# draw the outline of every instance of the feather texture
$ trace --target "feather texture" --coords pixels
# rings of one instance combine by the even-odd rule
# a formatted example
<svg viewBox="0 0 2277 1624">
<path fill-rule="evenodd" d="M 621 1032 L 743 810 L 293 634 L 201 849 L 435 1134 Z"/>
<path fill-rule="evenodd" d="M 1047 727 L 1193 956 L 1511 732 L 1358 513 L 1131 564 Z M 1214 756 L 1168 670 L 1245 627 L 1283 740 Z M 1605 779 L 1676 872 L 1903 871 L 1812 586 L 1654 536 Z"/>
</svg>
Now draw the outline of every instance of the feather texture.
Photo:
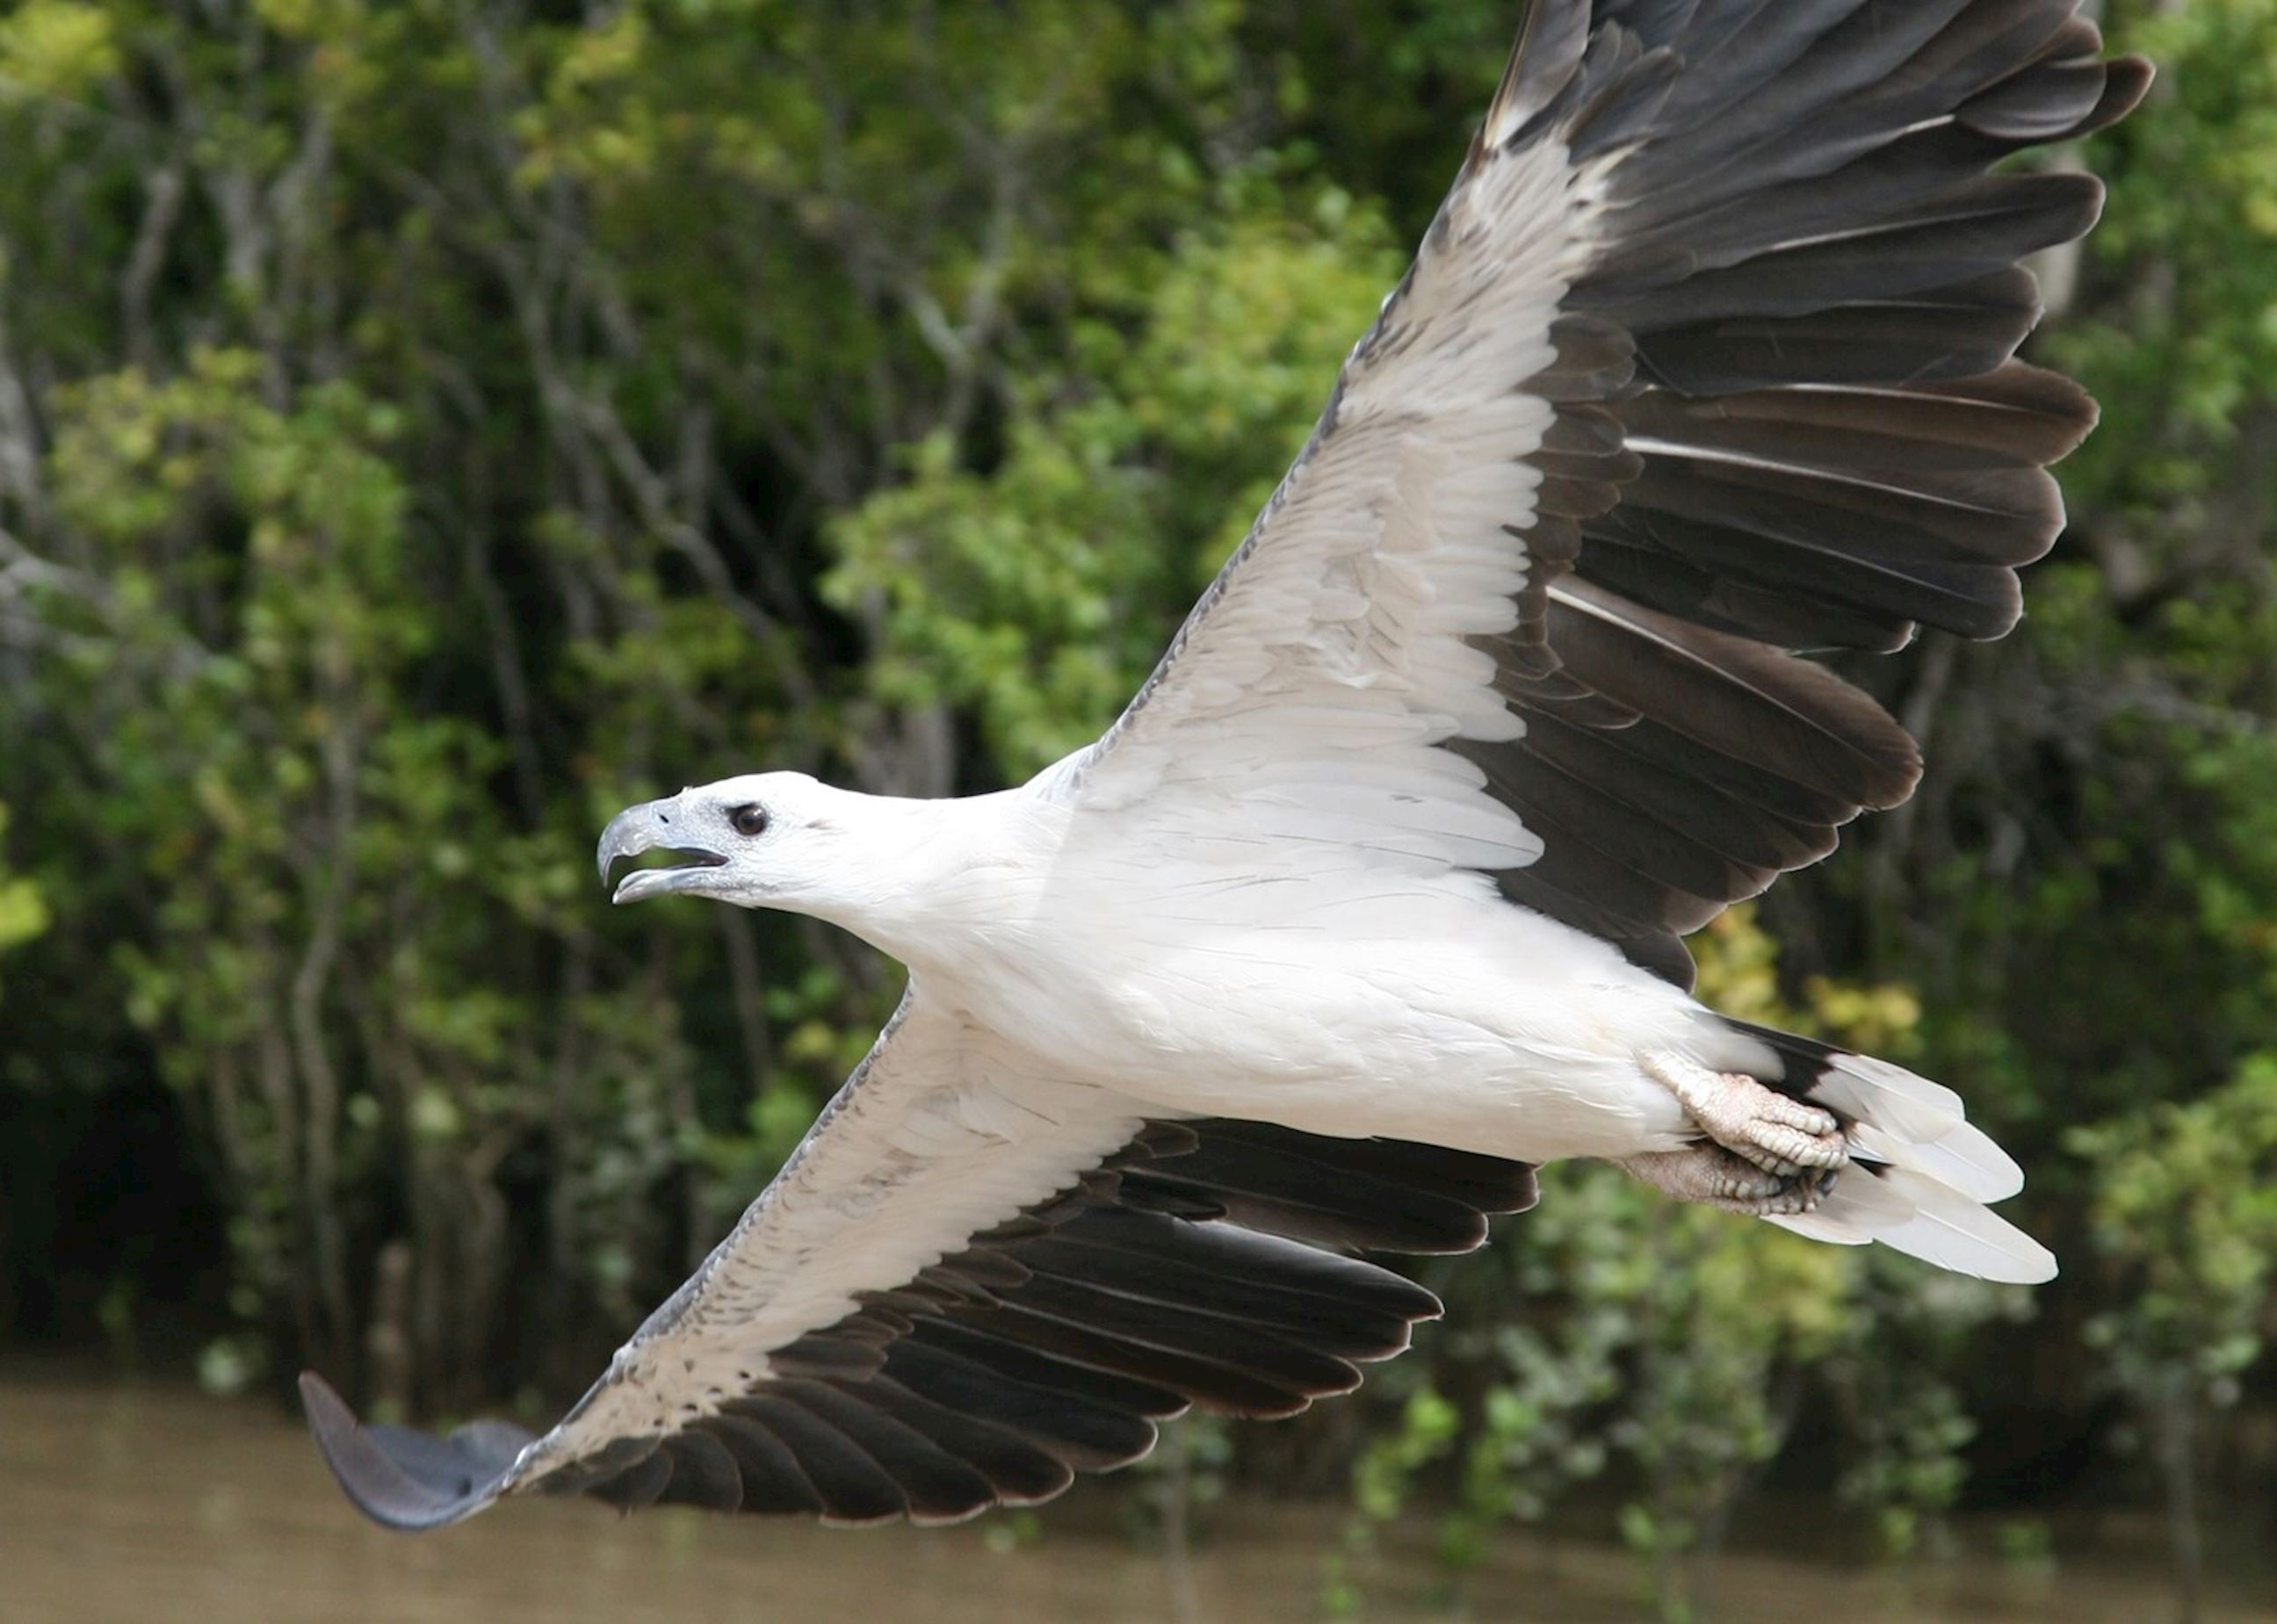
<svg viewBox="0 0 2277 1624">
<path fill-rule="evenodd" d="M 1174 796 L 1245 801 L 1234 771 L 1298 710 L 1405 710 L 1417 740 L 1480 765 L 1485 782 L 1450 779 L 1416 806 L 1398 850 L 1419 852 L 1417 818 L 1449 830 L 1448 861 L 1494 872 L 1508 898 L 1614 941 L 1633 959 L 1689 984 L 1680 934 L 1831 847 L 1839 824 L 1907 793 L 1918 765 L 1879 707 L 1792 651 L 1902 649 L 1923 626 L 1995 638 L 2022 612 L 2015 568 L 2043 555 L 2063 524 L 2048 466 L 2077 444 L 2094 412 L 2075 387 L 2011 359 L 2038 315 L 2025 256 L 2086 231 L 2102 201 L 2090 176 L 1992 170 L 2025 146 L 2090 133 L 2126 113 L 2148 83 L 2139 60 L 2107 61 L 2073 0 L 1709 0 L 1691 4 L 1547 0 L 1535 6 L 1480 135 L 1409 276 L 1356 351 L 1312 443 L 1127 716 L 1083 764 L 1086 795 L 1101 808 Z M 1728 767 L 1793 789 L 1748 813 L 1712 792 L 1705 839 L 1641 813 L 1637 770 L 1716 781 Z M 1329 785 L 1370 735 L 1344 726 L 1301 754 Z M 1490 604 L 1498 546 L 1507 620 L 1449 615 L 1434 603 Z M 1351 637 L 1319 634 L 1347 582 L 1362 588 Z M 1571 729 L 1630 731 L 1653 725 L 1623 750 L 1578 749 Z M 1491 806 L 1524 830 L 1452 844 Z M 1492 656 L 1475 667 L 1448 656 L 1453 637 Z"/>
<path fill-rule="evenodd" d="M 392 1427 L 361 1426 L 329 1387 L 311 1375 L 302 1385 L 310 1422 L 337 1476 L 360 1507 L 388 1526 L 422 1529 L 457 1520 L 511 1492 L 581 1493 L 629 1509 L 665 1502 L 859 1524 L 884 1520 L 956 1521 L 997 1504 L 1030 1504 L 1063 1491 L 1075 1474 L 1125 1465 L 1152 1449 L 1157 1422 L 1197 1406 L 1238 1415 L 1281 1417 L 1359 1385 L 1359 1366 L 1404 1351 L 1414 1324 L 1440 1312 L 1432 1294 L 1378 1264 L 1306 1242 L 1395 1251 L 1459 1252 L 1483 1241 L 1488 1214 L 1524 1210 L 1536 1197 L 1532 1169 L 1521 1164 L 1397 1142 L 1329 1140 L 1261 1123 L 1207 1120 L 1132 1123 L 1104 1153 L 1064 1153 L 1050 1188 L 996 1223 L 974 1230 L 915 1180 L 864 1210 L 811 1213 L 838 1241 L 796 1266 L 836 1276 L 843 1310 L 788 1324 L 741 1310 L 740 1253 L 784 1243 L 765 1209 L 796 1198 L 779 1181 L 682 1296 L 650 1320 L 592 1393 L 544 1438 L 489 1423 L 439 1439 Z M 931 1262 L 865 1282 L 849 1279 L 841 1253 L 866 1226 L 930 1233 Z M 915 1060 L 874 1059 L 856 1087 L 888 1091 L 895 1064 L 954 1065 L 968 1053 L 921 1018 L 893 1041 Z M 939 1180 L 967 1181 L 1001 1172 L 987 1155 L 944 1161 Z M 1093 1101 L 1097 1121 L 1121 1119 Z"/>
</svg>

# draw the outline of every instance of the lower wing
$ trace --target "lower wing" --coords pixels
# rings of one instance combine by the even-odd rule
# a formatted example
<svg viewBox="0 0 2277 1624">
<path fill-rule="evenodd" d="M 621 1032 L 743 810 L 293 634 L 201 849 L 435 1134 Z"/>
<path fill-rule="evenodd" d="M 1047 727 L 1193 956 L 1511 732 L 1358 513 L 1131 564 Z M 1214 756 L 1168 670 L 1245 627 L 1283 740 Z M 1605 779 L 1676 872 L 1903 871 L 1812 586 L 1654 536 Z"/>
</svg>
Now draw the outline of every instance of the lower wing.
<svg viewBox="0 0 2277 1624">
<path fill-rule="evenodd" d="M 311 1372 L 301 1387 L 317 1442 L 348 1496 L 377 1522 L 407 1530 L 451 1524 L 511 1494 L 586 1493 L 628 1509 L 669 1502 L 857 1523 L 902 1517 L 936 1522 L 1058 1494 L 1079 1470 L 1109 1470 L 1147 1453 L 1160 1422 L 1192 1408 L 1279 1417 L 1359 1385 L 1359 1365 L 1394 1355 L 1440 1307 L 1429 1292 L 1351 1251 L 1462 1252 L 1484 1241 L 1487 1214 L 1521 1210 L 1534 1201 L 1533 1170 L 1521 1164 L 1382 1140 L 1332 1140 L 1230 1119 L 1150 1121 L 1114 1092 L 1052 1076 L 1032 1060 L 912 997 L 781 1172 L 698 1271 L 627 1343 L 588 1395 L 544 1436 L 484 1421 L 443 1438 L 360 1423 L 331 1388 Z"/>
</svg>

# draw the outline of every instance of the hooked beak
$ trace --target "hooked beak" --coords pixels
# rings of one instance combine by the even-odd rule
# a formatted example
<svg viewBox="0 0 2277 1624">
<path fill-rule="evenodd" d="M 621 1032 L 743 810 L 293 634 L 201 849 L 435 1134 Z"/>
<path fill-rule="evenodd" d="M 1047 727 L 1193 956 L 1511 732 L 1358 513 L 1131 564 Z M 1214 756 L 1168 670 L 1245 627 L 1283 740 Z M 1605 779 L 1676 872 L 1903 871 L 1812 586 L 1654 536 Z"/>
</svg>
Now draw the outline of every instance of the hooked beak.
<svg viewBox="0 0 2277 1624">
<path fill-rule="evenodd" d="M 600 837 L 597 854 L 599 876 L 605 885 L 619 861 L 653 850 L 669 851 L 683 860 L 676 865 L 635 869 L 617 884 L 611 900 L 619 905 L 662 893 L 701 889 L 700 877 L 708 870 L 726 866 L 725 854 L 680 841 L 674 820 L 682 816 L 678 796 L 626 808 L 611 820 Z"/>
</svg>

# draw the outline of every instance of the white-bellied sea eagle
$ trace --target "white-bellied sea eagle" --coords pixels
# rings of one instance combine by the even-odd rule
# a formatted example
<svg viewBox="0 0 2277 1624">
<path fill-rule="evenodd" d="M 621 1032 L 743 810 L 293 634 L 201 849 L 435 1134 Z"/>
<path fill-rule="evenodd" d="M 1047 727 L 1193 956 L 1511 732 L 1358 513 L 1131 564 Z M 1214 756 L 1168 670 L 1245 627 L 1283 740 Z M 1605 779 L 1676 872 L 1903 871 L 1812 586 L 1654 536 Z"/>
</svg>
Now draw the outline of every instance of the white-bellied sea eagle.
<svg viewBox="0 0 2277 1624">
<path fill-rule="evenodd" d="M 1898 651 L 1923 626 L 1994 639 L 2020 617 L 2018 569 L 2050 548 L 2063 521 L 2051 466 L 2090 429 L 2093 406 L 2070 381 L 2014 359 L 2040 313 L 2026 256 L 2084 233 L 2102 202 L 2094 178 L 2001 161 L 2113 124 L 2144 94 L 2147 65 L 2109 59 L 2075 0 L 1536 0 L 1483 126 L 1405 277 L 1350 356 L 1308 445 L 1137 698 L 1103 738 L 1015 790 L 949 801 L 868 797 L 781 772 L 731 779 L 625 810 L 601 837 L 599 864 L 666 847 L 684 861 L 626 875 L 614 900 L 679 893 L 811 914 L 855 932 L 910 967 L 902 1007 L 770 1187 L 561 1422 L 542 1436 L 486 1422 L 443 1438 L 358 1422 L 320 1377 L 302 1377 L 315 1435 L 355 1504 L 390 1527 L 430 1528 L 531 1491 L 866 1521 L 941 1521 L 1057 1494 L 1077 1472 L 1131 1462 L 1188 1407 L 1276 1417 L 1352 1387 L 1439 1308 L 1431 1294 L 1359 1254 L 1464 1251 L 1536 1198 L 1534 1164 L 1600 1157 L 1663 1190 L 1841 1244 L 1877 1241 L 1966 1274 L 2037 1282 L 2055 1271 L 2048 1251 L 1990 1210 L 2022 1178 L 1946 1089 L 1887 1063 L 1724 1018 L 1694 1000 L 1684 933 L 1833 849 L 1840 824 L 1908 797 L 1920 770 L 1914 741 L 1873 700 L 1795 650 Z"/>
</svg>

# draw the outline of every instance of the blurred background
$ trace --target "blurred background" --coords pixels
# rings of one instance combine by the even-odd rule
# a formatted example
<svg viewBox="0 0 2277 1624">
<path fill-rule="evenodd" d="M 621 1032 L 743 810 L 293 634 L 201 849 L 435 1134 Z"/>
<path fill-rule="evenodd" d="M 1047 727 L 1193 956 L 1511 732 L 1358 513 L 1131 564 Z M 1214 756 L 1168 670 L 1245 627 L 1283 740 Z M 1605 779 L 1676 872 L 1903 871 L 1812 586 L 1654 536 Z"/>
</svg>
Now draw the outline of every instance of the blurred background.
<svg viewBox="0 0 2277 1624">
<path fill-rule="evenodd" d="M 308 1363 L 385 1416 L 550 1418 L 733 1220 L 872 1039 L 897 971 L 823 926 L 686 902 L 611 911 L 590 868 L 594 832 L 621 804 L 754 768 L 798 768 L 873 791 L 945 795 L 1017 780 L 1110 720 L 1283 468 L 1452 173 L 1515 32 L 1518 0 L 28 0 L 0 8 L 0 1560 L 7 1618 L 647 1619 L 872 1613 L 945 1618 L 2099 1618 L 2277 1617 L 2277 0 L 2108 0 L 2106 29 L 2164 70 L 2150 106 L 2082 154 L 2113 186 L 2101 233 L 2041 267 L 2054 316 L 2035 349 L 2102 398 L 2103 430 L 2065 469 L 2074 528 L 2028 583 L 2029 624 L 1995 647 L 1938 638 L 1862 674 L 1929 747 L 1922 794 L 1696 943 L 1711 1003 L 1854 1042 L 1952 1083 L 2032 1175 L 2011 1214 L 2057 1248 L 2066 1272 L 2043 1290 L 1992 1287 L 1664 1203 L 1602 1167 L 1561 1166 L 1489 1254 L 1424 1271 L 1451 1313 L 1359 1395 L 1278 1428 L 1188 1423 L 1149 1467 L 962 1530 L 855 1534 L 521 1506 L 413 1547 L 361 1527 L 293 1427 L 288 1380 Z"/>
</svg>

